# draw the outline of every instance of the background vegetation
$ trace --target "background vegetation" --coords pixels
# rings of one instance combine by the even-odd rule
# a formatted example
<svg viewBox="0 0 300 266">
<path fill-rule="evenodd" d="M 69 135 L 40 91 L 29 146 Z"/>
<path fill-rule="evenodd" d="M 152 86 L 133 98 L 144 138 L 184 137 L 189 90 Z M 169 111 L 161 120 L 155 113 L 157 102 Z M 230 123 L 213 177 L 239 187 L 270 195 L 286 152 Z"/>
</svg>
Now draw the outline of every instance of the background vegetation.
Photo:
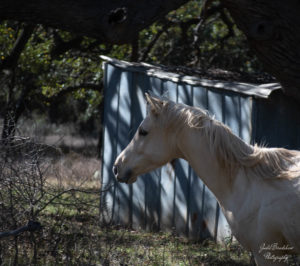
<svg viewBox="0 0 300 266">
<path fill-rule="evenodd" d="M 109 45 L 100 43 L 94 39 L 76 36 L 70 33 L 38 25 L 29 25 L 12 21 L 5 21 L 0 24 L 0 78 L 1 82 L 0 101 L 0 116 L 4 117 L 2 139 L 13 133 L 13 126 L 21 116 L 29 117 L 35 114 L 48 118 L 50 123 L 67 123 L 74 122 L 79 132 L 99 133 L 100 125 L 102 94 L 102 63 L 98 55 L 104 54 L 118 59 L 140 61 L 177 67 L 171 71 L 184 71 L 194 75 L 211 76 L 218 78 L 250 80 L 255 83 L 255 75 L 263 73 L 262 68 L 254 55 L 250 52 L 244 36 L 236 27 L 228 13 L 216 2 L 210 10 L 211 15 L 204 25 L 195 32 L 201 10 L 201 1 L 192 1 L 141 32 L 135 42 L 130 45 Z"/>
<path fill-rule="evenodd" d="M 204 26 L 199 26 L 199 15 L 201 11 L 201 1 L 190 1 L 189 3 L 139 33 L 137 38 L 131 45 L 116 45 L 102 44 L 97 40 L 79 36 L 63 31 L 38 25 L 31 25 L 13 21 L 1 21 L 0 26 L 0 127 L 2 131 L 0 149 L 0 233 L 22 227 L 29 221 L 38 221 L 43 226 L 36 232 L 27 232 L 19 236 L 13 235 L 7 238 L 0 238 L 0 264 L 9 265 L 49 264 L 54 265 L 140 265 L 144 264 L 169 265 L 201 264 L 206 265 L 250 265 L 249 254 L 230 241 L 222 247 L 209 242 L 201 243 L 189 243 L 173 234 L 153 234 L 133 232 L 124 229 L 108 227 L 104 228 L 99 225 L 100 160 L 96 158 L 101 149 L 101 114 L 103 99 L 102 62 L 99 56 L 103 54 L 114 58 L 131 61 L 145 61 L 150 63 L 167 65 L 171 71 L 183 72 L 188 74 L 223 79 L 244 80 L 254 82 L 273 79 L 263 72 L 262 67 L 247 46 L 245 37 L 236 27 L 228 13 L 216 1 L 210 10 L 211 14 Z"/>
</svg>

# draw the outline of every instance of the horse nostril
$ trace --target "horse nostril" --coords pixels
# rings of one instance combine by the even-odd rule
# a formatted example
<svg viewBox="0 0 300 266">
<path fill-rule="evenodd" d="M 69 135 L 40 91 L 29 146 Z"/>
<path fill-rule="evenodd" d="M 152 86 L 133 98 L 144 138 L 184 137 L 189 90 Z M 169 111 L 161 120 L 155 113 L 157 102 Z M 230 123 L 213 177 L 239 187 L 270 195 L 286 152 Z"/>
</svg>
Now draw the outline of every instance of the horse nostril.
<svg viewBox="0 0 300 266">
<path fill-rule="evenodd" d="M 113 172 L 116 177 L 118 173 L 118 169 L 116 165 L 114 165 L 112 169 Z"/>
</svg>

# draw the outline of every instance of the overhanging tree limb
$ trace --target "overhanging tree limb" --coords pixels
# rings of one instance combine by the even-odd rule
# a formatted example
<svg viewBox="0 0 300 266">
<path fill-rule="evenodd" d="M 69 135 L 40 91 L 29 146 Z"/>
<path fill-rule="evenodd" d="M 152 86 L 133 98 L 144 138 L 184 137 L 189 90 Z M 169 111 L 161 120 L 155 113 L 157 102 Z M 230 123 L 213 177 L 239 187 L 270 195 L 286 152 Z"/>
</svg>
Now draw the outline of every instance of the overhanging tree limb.
<svg viewBox="0 0 300 266">
<path fill-rule="evenodd" d="M 296 0 L 283 1 L 277 0 L 270 1 L 268 0 L 221 0 L 222 4 L 227 8 L 237 25 L 245 34 L 251 47 L 268 72 L 275 76 L 282 85 L 286 93 L 300 100 L 300 77 L 299 73 L 300 67 L 300 36 L 299 32 L 300 26 L 300 1 Z"/>
<path fill-rule="evenodd" d="M 58 0 L 2 0 L 0 3 L 0 19 L 10 19 L 34 23 L 38 23 L 76 33 L 78 35 L 94 37 L 104 43 L 112 43 L 119 44 L 132 42 L 140 31 L 148 26 L 171 11 L 176 9 L 189 1 L 187 0 L 155 0 L 151 1 L 143 0 L 136 1 L 130 0 L 117 0 L 113 1 L 103 0 L 66 0 L 62 1 Z"/>
<path fill-rule="evenodd" d="M 38 23 L 72 32 L 77 34 L 96 38 L 103 43 L 111 43 L 115 44 L 132 43 L 135 39 L 139 31 L 147 27 L 173 10 L 188 2 L 188 0 L 155 0 L 151 1 L 143 0 L 117 0 L 113 1 L 105 0 L 66 0 L 62 1 L 56 0 L 1 0 L 0 5 L 0 18 Z M 300 23 L 300 2 L 296 0 L 283 1 L 279 0 L 220 0 L 221 4 L 226 7 L 237 25 L 245 34 L 251 47 L 268 72 L 275 76 L 282 85 L 286 93 L 300 99 L 300 37 L 299 33 Z M 206 11 L 213 1 L 207 0 Z"/>
</svg>

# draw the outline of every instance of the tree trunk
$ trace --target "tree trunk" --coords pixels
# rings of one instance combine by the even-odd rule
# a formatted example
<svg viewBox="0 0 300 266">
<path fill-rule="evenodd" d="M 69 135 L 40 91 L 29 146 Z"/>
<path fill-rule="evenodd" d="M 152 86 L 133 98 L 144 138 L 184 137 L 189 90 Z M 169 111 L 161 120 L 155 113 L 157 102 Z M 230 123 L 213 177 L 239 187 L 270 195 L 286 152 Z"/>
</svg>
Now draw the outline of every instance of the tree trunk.
<svg viewBox="0 0 300 266">
<path fill-rule="evenodd" d="M 277 78 L 277 80 L 281 83 L 286 94 L 295 97 L 300 101 L 300 36 L 299 32 L 300 28 L 300 1 L 296 0 L 283 1 L 279 0 L 221 0 L 224 6 L 228 9 L 236 24 L 244 33 L 247 37 L 249 44 L 259 59 L 263 64 L 266 70 Z"/>
<path fill-rule="evenodd" d="M 2 132 L 2 136 L 1 137 L 4 144 L 9 144 L 14 139 L 16 127 L 16 124 L 18 120 L 25 108 L 25 99 L 28 94 L 32 82 L 30 80 L 28 76 L 25 82 L 25 86 L 22 90 L 21 94 L 17 100 L 15 100 L 15 93 L 14 89 L 15 85 L 15 74 L 14 70 L 18 62 L 20 56 L 32 34 L 34 30 L 34 25 L 25 25 L 21 31 L 9 55 L 1 62 L 0 67 L 0 76 L 3 69 L 9 70 L 9 73 L 5 73 L 4 75 L 8 75 L 10 77 L 10 81 L 8 85 L 9 89 L 8 97 L 8 101 L 4 116 Z"/>
<path fill-rule="evenodd" d="M 154 0 L 150 1 L 146 0 L 116 0 L 112 1 L 106 0 L 46 0 L 2 0 L 0 3 L 0 18 L 31 22 L 32 23 L 38 23 L 76 33 L 76 34 L 86 36 L 93 37 L 105 43 L 112 43 L 116 44 L 131 43 L 136 37 L 138 32 L 150 25 L 158 19 L 173 10 L 188 2 L 188 0 Z"/>
</svg>

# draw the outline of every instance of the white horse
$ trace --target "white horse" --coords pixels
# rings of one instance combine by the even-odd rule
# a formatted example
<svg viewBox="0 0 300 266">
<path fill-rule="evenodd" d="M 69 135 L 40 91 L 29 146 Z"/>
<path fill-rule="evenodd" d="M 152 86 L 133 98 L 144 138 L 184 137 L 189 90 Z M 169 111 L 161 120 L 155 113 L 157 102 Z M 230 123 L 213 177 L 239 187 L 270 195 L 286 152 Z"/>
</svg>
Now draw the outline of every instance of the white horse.
<svg viewBox="0 0 300 266">
<path fill-rule="evenodd" d="M 176 158 L 182 158 L 188 161 L 197 174 L 215 195 L 236 238 L 244 247 L 252 252 L 258 265 L 287 265 L 287 254 L 300 254 L 300 152 L 277 148 L 266 148 L 249 145 L 233 134 L 229 128 L 212 118 L 199 108 L 193 107 L 164 100 L 146 95 L 148 106 L 148 114 L 139 127 L 133 139 L 117 158 L 113 167 L 113 171 L 118 181 L 130 184 L 136 181 L 137 177 L 169 162 Z"/>
</svg>

